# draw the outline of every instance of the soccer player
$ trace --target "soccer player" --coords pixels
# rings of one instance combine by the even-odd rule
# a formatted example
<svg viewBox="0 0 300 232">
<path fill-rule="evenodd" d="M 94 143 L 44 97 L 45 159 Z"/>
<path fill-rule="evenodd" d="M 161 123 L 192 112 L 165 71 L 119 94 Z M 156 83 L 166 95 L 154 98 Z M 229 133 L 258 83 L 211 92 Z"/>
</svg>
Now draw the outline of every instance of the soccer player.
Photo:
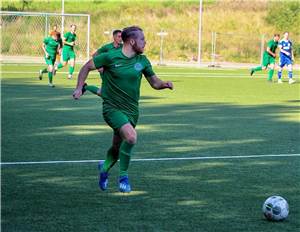
<svg viewBox="0 0 300 232">
<path fill-rule="evenodd" d="M 122 31 L 117 29 L 113 31 L 113 42 L 106 44 L 98 49 L 92 56 L 94 57 L 103 53 L 117 50 L 122 48 L 123 47 L 121 35 Z M 83 93 L 87 90 L 96 95 L 101 96 L 101 88 L 96 87 L 98 86 L 88 85 L 85 83 L 83 87 Z M 99 71 L 100 72 L 101 80 L 102 78 L 103 69 L 102 67 Z"/>
<path fill-rule="evenodd" d="M 106 190 L 108 186 L 108 172 L 120 158 L 120 167 L 119 188 L 120 192 L 130 192 L 131 188 L 128 177 L 128 170 L 133 149 L 137 139 L 137 133 L 135 129 L 139 115 L 139 108 L 138 103 L 140 96 L 140 85 L 143 74 L 153 89 L 157 90 L 164 89 L 173 89 L 173 84 L 169 81 L 163 81 L 158 78 L 153 71 L 150 63 L 146 56 L 142 55 L 146 43 L 142 29 L 136 26 L 132 26 L 123 29 L 122 34 L 122 39 L 124 44 L 122 49 L 101 54 L 88 61 L 81 69 L 78 76 L 77 86 L 73 94 L 74 99 L 79 99 L 82 94 L 82 88 L 87 77 L 90 71 L 103 67 L 105 70 L 103 73 L 102 91 L 103 105 L 103 116 L 105 121 L 114 131 L 112 146 L 108 151 L 105 162 L 100 164 L 99 186 L 102 190 Z"/>
<path fill-rule="evenodd" d="M 98 49 L 93 55 L 93 57 L 94 57 L 103 53 L 120 49 L 123 47 L 121 34 L 122 32 L 122 31 L 118 29 L 113 31 L 113 42 L 106 44 Z"/>
<path fill-rule="evenodd" d="M 282 76 L 282 68 L 286 65 L 288 70 L 289 84 L 292 84 L 296 82 L 291 78 L 293 77 L 292 66 L 294 58 L 293 50 L 292 47 L 292 43 L 289 39 L 289 33 L 285 31 L 283 39 L 279 42 L 280 53 L 279 54 L 280 57 L 278 75 L 278 83 L 281 84 L 282 82 L 281 78 Z"/>
<path fill-rule="evenodd" d="M 39 79 L 42 80 L 42 77 L 43 73 L 47 73 L 48 71 L 49 85 L 51 87 L 55 87 L 52 82 L 53 78 L 54 64 L 56 59 L 56 55 L 58 51 L 60 46 L 58 41 L 57 40 L 57 33 L 53 31 L 50 36 L 44 39 L 42 47 L 43 50 L 45 55 L 44 55 L 46 63 L 48 66 L 48 67 L 42 70 L 40 70 L 39 75 Z"/>
<path fill-rule="evenodd" d="M 56 60 L 57 66 L 60 62 L 61 55 L 63 44 L 61 36 L 61 34 L 58 30 L 58 28 L 56 24 L 53 27 L 52 31 L 49 33 L 51 34 L 51 32 L 55 32 L 57 33 L 57 41 L 59 42 L 60 46 L 59 50 L 56 56 Z M 55 71 L 56 71 L 54 68 L 54 73 L 53 73 L 55 76 Z"/>
<path fill-rule="evenodd" d="M 268 75 L 268 81 L 272 81 L 272 79 L 274 72 L 275 65 L 276 51 L 278 44 L 279 38 L 280 40 L 280 35 L 275 33 L 273 39 L 268 42 L 267 45 L 267 49 L 264 51 L 262 65 L 251 69 L 250 75 L 252 76 L 256 71 L 267 70 L 265 69 L 269 68 Z"/>
<path fill-rule="evenodd" d="M 74 50 L 75 43 L 76 37 L 76 33 L 75 35 L 76 29 L 76 25 L 72 24 L 70 27 L 70 31 L 64 34 L 63 39 L 63 43 L 64 45 L 62 51 L 63 63 L 59 63 L 56 68 L 56 70 L 60 69 L 68 64 L 68 62 L 70 62 L 68 78 L 71 79 L 74 71 L 75 61 L 76 56 Z"/>
</svg>

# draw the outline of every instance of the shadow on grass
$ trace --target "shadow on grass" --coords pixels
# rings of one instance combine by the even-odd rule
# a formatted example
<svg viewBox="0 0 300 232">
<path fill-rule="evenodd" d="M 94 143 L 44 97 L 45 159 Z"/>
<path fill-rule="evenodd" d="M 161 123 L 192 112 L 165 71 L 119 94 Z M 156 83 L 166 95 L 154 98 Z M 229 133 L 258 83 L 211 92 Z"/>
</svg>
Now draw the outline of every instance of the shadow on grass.
<svg viewBox="0 0 300 232">
<path fill-rule="evenodd" d="M 144 163 L 132 162 L 130 170 L 134 192 L 129 195 L 120 195 L 117 190 L 118 167 L 112 171 L 109 191 L 105 193 L 99 192 L 97 184 L 97 172 L 95 164 L 54 165 L 2 167 L 2 209 L 3 228 L 8 231 L 208 231 L 295 231 L 300 226 L 296 219 L 299 214 L 299 159 L 266 159 L 262 160 L 194 161 L 179 161 Z M 299 153 L 299 121 L 284 119 L 282 115 L 295 114 L 299 111 L 299 105 L 242 105 L 205 102 L 190 104 L 159 104 L 162 99 L 143 95 L 141 103 L 141 114 L 138 128 L 139 140 L 134 153 L 134 158 L 210 156 Z M 38 86 L 29 87 L 16 84 L 5 86 L 2 90 L 2 161 L 72 160 L 79 159 L 103 159 L 110 143 L 112 133 L 101 117 L 101 100 L 92 95 L 86 95 L 79 101 L 72 101 L 69 89 L 51 89 Z M 277 224 L 271 224 L 262 219 L 261 205 L 267 196 L 281 193 L 291 202 L 293 215 L 288 222 Z"/>
</svg>

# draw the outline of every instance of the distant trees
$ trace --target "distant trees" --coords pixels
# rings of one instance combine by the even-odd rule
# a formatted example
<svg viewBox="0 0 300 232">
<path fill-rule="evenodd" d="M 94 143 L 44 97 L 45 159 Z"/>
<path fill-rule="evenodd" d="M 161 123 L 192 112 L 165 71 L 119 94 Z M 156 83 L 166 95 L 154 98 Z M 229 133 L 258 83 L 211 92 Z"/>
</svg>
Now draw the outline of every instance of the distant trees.
<svg viewBox="0 0 300 232">
<path fill-rule="evenodd" d="M 291 39 L 293 39 L 293 36 L 297 36 L 299 39 L 300 33 L 300 2 L 298 1 L 276 1 L 275 3 L 271 3 L 267 13 L 266 22 L 271 25 L 275 26 L 276 29 L 281 33 L 287 31 L 291 33 Z M 299 41 L 293 41 L 294 43 L 294 48 L 295 56 L 300 56 L 300 45 Z"/>
</svg>

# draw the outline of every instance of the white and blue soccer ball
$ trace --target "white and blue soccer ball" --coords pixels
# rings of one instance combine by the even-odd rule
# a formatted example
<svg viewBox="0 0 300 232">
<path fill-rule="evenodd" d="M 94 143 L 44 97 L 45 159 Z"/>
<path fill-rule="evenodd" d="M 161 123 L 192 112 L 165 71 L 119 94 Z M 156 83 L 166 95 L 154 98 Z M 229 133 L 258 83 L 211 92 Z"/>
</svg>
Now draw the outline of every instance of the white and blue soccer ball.
<svg viewBox="0 0 300 232">
<path fill-rule="evenodd" d="M 289 213 L 289 207 L 288 203 L 283 197 L 279 196 L 270 196 L 264 203 L 262 209 L 264 215 L 268 220 L 273 221 L 279 221 L 283 220 L 287 218 Z"/>
</svg>

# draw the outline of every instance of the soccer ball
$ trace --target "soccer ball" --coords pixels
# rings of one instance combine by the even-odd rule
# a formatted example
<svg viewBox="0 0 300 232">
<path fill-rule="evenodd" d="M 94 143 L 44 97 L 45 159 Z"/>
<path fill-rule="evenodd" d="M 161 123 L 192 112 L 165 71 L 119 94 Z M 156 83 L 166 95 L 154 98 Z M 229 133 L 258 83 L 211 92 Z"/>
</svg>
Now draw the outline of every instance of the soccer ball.
<svg viewBox="0 0 300 232">
<path fill-rule="evenodd" d="M 289 206 L 287 202 L 283 197 L 279 196 L 270 196 L 264 203 L 262 209 L 264 215 L 268 220 L 273 221 L 278 221 L 283 220 L 287 218 L 289 213 Z"/>
</svg>

